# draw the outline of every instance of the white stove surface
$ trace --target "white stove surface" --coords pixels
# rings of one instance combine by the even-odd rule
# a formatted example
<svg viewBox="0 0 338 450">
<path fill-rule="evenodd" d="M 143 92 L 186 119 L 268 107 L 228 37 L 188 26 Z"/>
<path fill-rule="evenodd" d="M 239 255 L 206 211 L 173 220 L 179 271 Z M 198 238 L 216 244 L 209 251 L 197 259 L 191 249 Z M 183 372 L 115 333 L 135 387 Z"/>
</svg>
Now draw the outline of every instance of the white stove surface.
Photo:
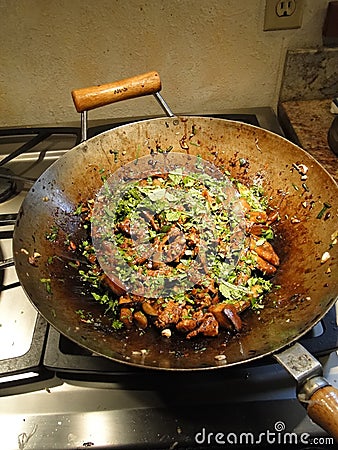
<svg viewBox="0 0 338 450">
<path fill-rule="evenodd" d="M 31 303 L 27 298 L 21 287 L 18 286 L 13 288 L 0 292 L 0 354 L 0 360 L 21 356 L 29 350 L 33 334 L 34 327 L 36 320 L 37 312 Z M 0 205 L 0 213 L 4 208 L 6 212 L 16 213 L 25 195 L 20 195 L 11 200 Z M 3 284 L 6 286 L 19 282 L 14 266 L 7 268 L 4 272 L 4 279 Z M 6 239 L 1 242 L 1 248 L 4 259 L 12 257 L 12 243 L 10 239 Z M 1 228 L 4 231 L 9 231 L 14 227 L 9 226 Z"/>
</svg>

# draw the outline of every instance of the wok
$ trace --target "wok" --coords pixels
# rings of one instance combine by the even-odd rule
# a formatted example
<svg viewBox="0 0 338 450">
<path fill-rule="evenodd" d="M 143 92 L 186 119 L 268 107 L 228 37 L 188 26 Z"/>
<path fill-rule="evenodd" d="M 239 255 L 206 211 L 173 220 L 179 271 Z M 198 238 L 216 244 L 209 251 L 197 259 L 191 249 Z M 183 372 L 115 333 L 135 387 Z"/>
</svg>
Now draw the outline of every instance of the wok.
<svg viewBox="0 0 338 450">
<path fill-rule="evenodd" d="M 175 116 L 166 108 L 169 116 L 128 124 L 103 133 L 82 143 L 60 158 L 41 175 L 27 195 L 20 210 L 14 232 L 14 256 L 17 273 L 21 283 L 32 303 L 51 325 L 68 338 L 95 353 L 119 362 L 141 367 L 171 370 L 208 370 L 233 366 L 272 354 L 297 378 L 304 401 L 310 404 L 308 411 L 318 422 L 337 437 L 337 392 L 320 377 L 320 365 L 301 346 L 289 346 L 314 326 L 334 304 L 338 294 L 338 273 L 337 269 L 338 247 L 335 243 L 337 228 L 338 186 L 319 163 L 303 150 L 282 137 L 254 126 L 227 120 L 188 116 Z M 67 254 L 64 246 L 46 240 L 46 235 L 55 224 L 65 238 L 70 236 L 75 243 L 80 240 L 79 217 L 73 214 L 79 202 L 95 197 L 102 184 L 102 169 L 108 174 L 139 157 L 152 154 L 156 159 L 156 150 L 170 148 L 175 152 L 197 155 L 219 167 L 230 171 L 231 175 L 247 183 L 259 176 L 263 182 L 264 189 L 273 206 L 278 206 L 281 220 L 276 224 L 274 245 L 282 261 L 273 282 L 281 287 L 267 295 L 264 308 L 259 314 L 247 311 L 244 315 L 245 326 L 240 335 L 229 335 L 221 332 L 219 336 L 188 341 L 178 336 L 167 339 L 152 329 L 141 335 L 138 331 L 110 331 L 105 328 L 103 307 L 94 301 L 86 292 L 74 269 L 67 265 L 68 260 L 74 258 L 71 253 Z M 156 71 L 144 75 L 106 85 L 76 90 L 72 94 L 78 113 L 116 101 L 143 95 L 158 93 L 162 86 Z M 81 321 L 77 310 L 92 314 L 91 324 Z M 29 259 L 36 251 L 41 255 L 33 266 Z M 308 168 L 306 178 L 299 169 L 300 163 Z M 324 263 L 321 255 L 329 252 L 330 258 Z M 193 129 L 195 146 L 186 138 L 191 135 Z"/>
</svg>

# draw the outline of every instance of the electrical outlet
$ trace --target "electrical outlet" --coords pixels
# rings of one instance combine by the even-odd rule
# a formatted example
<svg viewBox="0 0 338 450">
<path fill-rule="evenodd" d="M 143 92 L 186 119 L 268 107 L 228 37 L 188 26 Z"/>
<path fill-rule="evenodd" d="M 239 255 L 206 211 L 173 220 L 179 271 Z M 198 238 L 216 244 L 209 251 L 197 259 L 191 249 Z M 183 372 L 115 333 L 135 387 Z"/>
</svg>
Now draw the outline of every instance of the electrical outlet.
<svg viewBox="0 0 338 450">
<path fill-rule="evenodd" d="M 264 31 L 280 30 L 300 28 L 302 24 L 302 20 L 304 4 L 304 0 L 266 0 L 265 16 L 264 27 Z"/>
</svg>

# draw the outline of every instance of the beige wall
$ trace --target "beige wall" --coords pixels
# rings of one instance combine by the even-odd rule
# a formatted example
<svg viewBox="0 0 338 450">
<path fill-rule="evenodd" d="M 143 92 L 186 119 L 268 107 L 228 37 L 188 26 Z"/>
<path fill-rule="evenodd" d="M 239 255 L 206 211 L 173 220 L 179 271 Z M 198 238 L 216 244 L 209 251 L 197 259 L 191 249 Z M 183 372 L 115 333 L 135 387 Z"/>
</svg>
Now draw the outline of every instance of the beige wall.
<svg viewBox="0 0 338 450">
<path fill-rule="evenodd" d="M 321 45 L 321 29 L 328 0 L 305 0 L 305 8 L 302 28 L 296 30 L 263 32 L 265 0 L 0 0 L 0 126 L 24 125 L 78 120 L 69 92 L 74 88 L 104 83 L 151 70 L 158 70 L 162 79 L 162 94 L 175 112 L 207 113 L 213 110 L 251 106 L 275 106 L 277 102 L 286 49 L 317 47 Z M 89 114 L 91 118 L 135 115 L 160 113 L 159 106 L 152 98 L 143 98 L 105 107 Z"/>
</svg>

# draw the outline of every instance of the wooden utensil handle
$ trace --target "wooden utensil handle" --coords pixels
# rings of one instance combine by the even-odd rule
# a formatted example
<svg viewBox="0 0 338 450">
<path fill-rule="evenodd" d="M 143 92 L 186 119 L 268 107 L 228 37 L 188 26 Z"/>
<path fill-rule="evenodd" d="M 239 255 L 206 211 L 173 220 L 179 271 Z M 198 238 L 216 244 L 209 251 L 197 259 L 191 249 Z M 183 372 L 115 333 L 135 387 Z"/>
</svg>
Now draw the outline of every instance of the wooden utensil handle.
<svg viewBox="0 0 338 450">
<path fill-rule="evenodd" d="M 331 386 L 325 386 L 314 393 L 310 398 L 307 410 L 308 414 L 310 418 L 324 429 L 335 438 L 338 443 L 338 390 Z"/>
<path fill-rule="evenodd" d="M 155 71 L 150 72 L 107 84 L 78 89 L 72 91 L 72 97 L 77 111 L 80 112 L 91 110 L 103 106 L 116 102 L 124 100 L 156 93 L 161 90 L 161 82 L 159 74 Z"/>
</svg>

